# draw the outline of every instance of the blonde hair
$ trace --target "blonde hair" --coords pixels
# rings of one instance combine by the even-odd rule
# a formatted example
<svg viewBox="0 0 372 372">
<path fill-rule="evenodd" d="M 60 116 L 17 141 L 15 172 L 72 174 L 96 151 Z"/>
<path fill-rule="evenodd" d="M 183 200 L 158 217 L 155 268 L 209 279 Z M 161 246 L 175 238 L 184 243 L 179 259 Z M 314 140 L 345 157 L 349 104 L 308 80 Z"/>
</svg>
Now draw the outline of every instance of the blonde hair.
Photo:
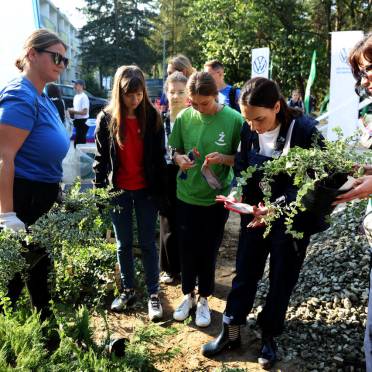
<svg viewBox="0 0 372 372">
<path fill-rule="evenodd" d="M 195 69 L 193 68 L 189 58 L 184 55 L 180 54 L 176 55 L 177 56 L 172 57 L 168 60 L 168 64 L 172 65 L 173 68 L 177 71 L 184 73 L 184 75 L 188 78 L 190 77 L 193 72 L 194 74 Z"/>
<path fill-rule="evenodd" d="M 152 113 L 155 120 L 155 130 L 158 130 L 161 126 L 161 121 L 160 116 L 148 96 L 145 80 L 142 70 L 138 67 L 133 65 L 119 67 L 115 73 L 111 99 L 109 104 L 105 109 L 111 116 L 109 127 L 114 138 L 116 140 L 120 147 L 122 147 L 124 143 L 124 127 L 125 123 L 126 109 L 123 98 L 124 94 L 135 93 L 139 91 L 143 92 L 143 98 L 141 102 L 135 110 L 136 119 L 138 119 L 141 131 L 141 135 L 143 138 L 145 133 L 153 123 L 148 120 Z"/>
<path fill-rule="evenodd" d="M 23 50 L 20 56 L 15 60 L 15 66 L 22 72 L 25 66 L 28 61 L 28 53 L 32 48 L 38 51 L 44 50 L 49 47 L 56 44 L 62 44 L 67 51 L 67 45 L 54 33 L 45 29 L 40 29 L 33 32 L 26 40 L 23 46 Z"/>
</svg>

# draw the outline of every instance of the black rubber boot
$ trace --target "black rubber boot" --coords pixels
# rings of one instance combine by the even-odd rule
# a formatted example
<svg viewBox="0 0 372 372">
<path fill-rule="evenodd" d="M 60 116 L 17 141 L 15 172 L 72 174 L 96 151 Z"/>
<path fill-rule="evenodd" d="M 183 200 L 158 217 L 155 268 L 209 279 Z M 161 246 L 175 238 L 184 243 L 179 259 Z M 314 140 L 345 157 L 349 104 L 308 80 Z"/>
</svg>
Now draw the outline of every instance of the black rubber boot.
<svg viewBox="0 0 372 372">
<path fill-rule="evenodd" d="M 267 370 L 273 367 L 277 359 L 277 355 L 276 354 L 277 350 L 277 346 L 272 336 L 268 336 L 270 337 L 263 337 L 262 344 L 259 355 L 258 362 L 263 369 Z"/>
<path fill-rule="evenodd" d="M 235 349 L 239 347 L 241 343 L 240 330 L 240 326 L 231 326 L 227 324 L 223 323 L 223 328 L 221 332 L 218 337 L 201 347 L 201 352 L 204 356 L 209 357 L 216 355 L 225 350 L 231 350 Z M 232 327 L 239 327 L 237 330 L 237 338 L 233 340 L 229 339 L 229 329 L 231 334 Z"/>
</svg>

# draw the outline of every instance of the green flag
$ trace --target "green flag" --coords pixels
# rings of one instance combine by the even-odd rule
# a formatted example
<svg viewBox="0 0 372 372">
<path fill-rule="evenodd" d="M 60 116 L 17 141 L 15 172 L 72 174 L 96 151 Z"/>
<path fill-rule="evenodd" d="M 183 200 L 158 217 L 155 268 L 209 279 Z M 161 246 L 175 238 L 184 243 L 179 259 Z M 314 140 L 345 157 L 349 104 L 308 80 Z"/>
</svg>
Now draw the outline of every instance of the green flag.
<svg viewBox="0 0 372 372">
<path fill-rule="evenodd" d="M 315 80 L 316 76 L 316 50 L 314 50 L 313 53 L 312 58 L 310 71 L 305 92 L 304 104 L 305 106 L 305 112 L 308 113 L 310 112 L 310 94 L 311 88 Z"/>
</svg>

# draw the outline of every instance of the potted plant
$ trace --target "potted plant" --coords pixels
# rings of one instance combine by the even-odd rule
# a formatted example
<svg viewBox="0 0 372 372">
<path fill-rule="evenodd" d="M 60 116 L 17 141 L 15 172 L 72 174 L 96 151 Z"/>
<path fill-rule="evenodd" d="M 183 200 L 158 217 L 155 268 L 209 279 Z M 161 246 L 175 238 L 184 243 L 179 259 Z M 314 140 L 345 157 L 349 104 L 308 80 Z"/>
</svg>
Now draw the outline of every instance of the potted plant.
<svg viewBox="0 0 372 372">
<path fill-rule="evenodd" d="M 337 141 L 324 140 L 319 141 L 314 137 L 314 146 L 308 149 L 297 147 L 291 148 L 287 154 L 266 162 L 258 169 L 254 166 L 242 172 L 238 180 L 237 195 L 241 197 L 243 186 L 247 185 L 247 180 L 252 177 L 253 173 L 259 170 L 263 175 L 260 184 L 264 197 L 263 201 L 270 211 L 265 218 L 266 227 L 265 236 L 270 232 L 272 223 L 280 217 L 284 216 L 287 229 L 286 231 L 296 238 L 301 238 L 303 234 L 302 227 L 298 217 L 300 213 L 307 213 L 314 218 L 314 230 L 322 231 L 329 227 L 328 218 L 334 208 L 332 204 L 336 196 L 348 189 L 338 190 L 345 183 L 350 175 L 357 176 L 359 170 L 355 167 L 356 163 L 361 164 L 366 163 L 366 154 L 357 149 L 357 134 L 344 139 L 340 129 L 336 129 Z M 288 204 L 280 203 L 272 200 L 271 186 L 277 177 L 285 174 L 292 180 L 293 186 L 298 189 L 296 199 Z M 322 143 L 321 147 L 318 143 Z"/>
</svg>

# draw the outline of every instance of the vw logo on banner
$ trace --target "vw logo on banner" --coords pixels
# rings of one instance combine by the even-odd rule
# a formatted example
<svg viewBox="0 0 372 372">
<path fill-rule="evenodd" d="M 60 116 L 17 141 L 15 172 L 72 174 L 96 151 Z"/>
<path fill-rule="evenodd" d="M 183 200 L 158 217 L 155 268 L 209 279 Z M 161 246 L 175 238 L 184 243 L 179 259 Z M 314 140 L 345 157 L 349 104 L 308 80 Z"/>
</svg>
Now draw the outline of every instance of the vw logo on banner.
<svg viewBox="0 0 372 372">
<path fill-rule="evenodd" d="M 348 49 L 346 48 L 341 48 L 339 54 L 340 61 L 343 63 L 347 63 L 348 55 Z"/>
<path fill-rule="evenodd" d="M 259 76 L 268 78 L 269 72 L 269 48 L 259 48 L 255 49 L 252 49 L 252 58 L 251 77 Z"/>
<path fill-rule="evenodd" d="M 265 57 L 263 56 L 258 56 L 253 62 L 253 68 L 255 73 L 258 74 L 263 74 L 268 64 Z"/>
</svg>

